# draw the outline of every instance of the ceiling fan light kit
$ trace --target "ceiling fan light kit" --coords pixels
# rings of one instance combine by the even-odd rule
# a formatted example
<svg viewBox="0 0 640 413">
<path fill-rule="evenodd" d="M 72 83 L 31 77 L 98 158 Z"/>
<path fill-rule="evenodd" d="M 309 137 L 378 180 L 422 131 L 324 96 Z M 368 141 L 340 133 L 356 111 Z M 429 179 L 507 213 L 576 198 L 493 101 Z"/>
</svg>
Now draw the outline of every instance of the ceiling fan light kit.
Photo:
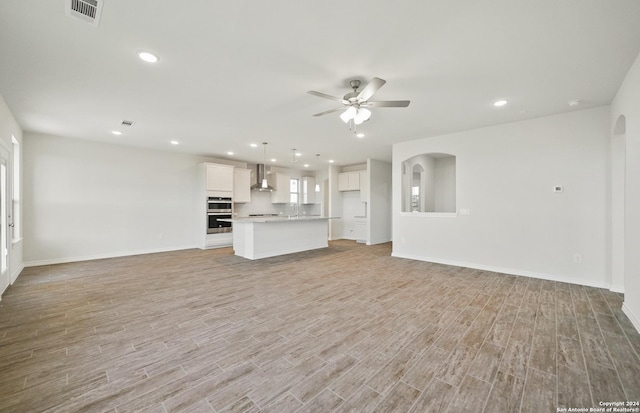
<svg viewBox="0 0 640 413">
<path fill-rule="evenodd" d="M 350 120 L 354 118 L 357 112 L 357 109 L 353 106 L 349 106 L 340 116 L 340 117 L 344 123 L 348 123 Z"/>
<path fill-rule="evenodd" d="M 351 130 L 357 134 L 356 126 L 364 122 L 369 120 L 372 114 L 368 107 L 406 107 L 410 104 L 410 100 L 396 101 L 369 101 L 373 94 L 387 82 L 381 78 L 374 77 L 359 93 L 357 89 L 361 86 L 361 81 L 356 79 L 350 81 L 350 85 L 354 90 L 346 94 L 342 99 L 340 98 L 315 91 L 308 91 L 309 94 L 327 99 L 341 102 L 343 107 L 329 110 L 312 115 L 315 116 L 322 116 L 334 112 L 343 111 L 339 116 L 342 121 L 349 124 Z"/>
</svg>

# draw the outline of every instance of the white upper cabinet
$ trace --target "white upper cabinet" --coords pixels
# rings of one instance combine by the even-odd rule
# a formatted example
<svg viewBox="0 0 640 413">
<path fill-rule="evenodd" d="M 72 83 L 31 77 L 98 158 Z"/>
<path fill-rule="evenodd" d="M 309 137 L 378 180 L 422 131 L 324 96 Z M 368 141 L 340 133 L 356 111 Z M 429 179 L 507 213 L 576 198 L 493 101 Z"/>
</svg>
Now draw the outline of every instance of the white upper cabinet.
<svg viewBox="0 0 640 413">
<path fill-rule="evenodd" d="M 316 194 L 315 189 L 316 181 L 314 177 L 301 177 L 301 194 L 302 204 L 316 204 Z"/>
<path fill-rule="evenodd" d="M 348 173 L 339 173 L 338 176 L 338 190 L 341 191 L 347 191 L 349 186 Z"/>
<path fill-rule="evenodd" d="M 207 191 L 220 191 L 232 193 L 234 186 L 234 179 L 233 166 L 207 163 L 206 166 L 206 187 Z"/>
<path fill-rule="evenodd" d="M 275 189 L 272 193 L 272 203 L 289 203 L 291 198 L 290 191 L 291 180 L 289 175 L 280 173 L 273 173 L 270 180 L 271 184 Z"/>
<path fill-rule="evenodd" d="M 352 172 L 346 172 L 338 174 L 338 191 L 353 191 L 360 190 L 360 171 L 356 171 Z"/>
<path fill-rule="evenodd" d="M 351 172 L 349 173 L 348 174 L 348 190 L 360 190 L 360 172 Z"/>
<path fill-rule="evenodd" d="M 234 168 L 233 175 L 233 202 L 238 203 L 247 203 L 251 202 L 251 170 L 248 169 Z"/>
</svg>

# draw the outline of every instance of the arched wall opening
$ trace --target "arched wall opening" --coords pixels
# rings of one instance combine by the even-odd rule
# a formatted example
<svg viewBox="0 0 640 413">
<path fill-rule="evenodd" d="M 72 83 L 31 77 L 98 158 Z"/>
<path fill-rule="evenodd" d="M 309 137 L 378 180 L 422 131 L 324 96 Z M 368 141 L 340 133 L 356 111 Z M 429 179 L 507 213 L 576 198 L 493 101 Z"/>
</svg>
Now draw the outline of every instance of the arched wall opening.
<svg viewBox="0 0 640 413">
<path fill-rule="evenodd" d="M 423 213 L 456 213 L 456 155 L 441 153 L 425 153 L 411 157 L 402 162 L 402 212 Z"/>
</svg>

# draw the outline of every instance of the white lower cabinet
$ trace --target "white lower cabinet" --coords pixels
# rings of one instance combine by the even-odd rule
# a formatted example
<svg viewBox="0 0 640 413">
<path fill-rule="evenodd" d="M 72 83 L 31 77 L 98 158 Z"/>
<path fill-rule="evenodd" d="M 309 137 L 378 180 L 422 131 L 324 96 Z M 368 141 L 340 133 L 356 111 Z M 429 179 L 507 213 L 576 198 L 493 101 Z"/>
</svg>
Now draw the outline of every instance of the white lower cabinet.
<svg viewBox="0 0 640 413">
<path fill-rule="evenodd" d="M 367 241 L 368 236 L 367 231 L 367 221 L 365 220 L 358 220 L 354 221 L 354 239 L 359 243 L 366 243 Z"/>
</svg>

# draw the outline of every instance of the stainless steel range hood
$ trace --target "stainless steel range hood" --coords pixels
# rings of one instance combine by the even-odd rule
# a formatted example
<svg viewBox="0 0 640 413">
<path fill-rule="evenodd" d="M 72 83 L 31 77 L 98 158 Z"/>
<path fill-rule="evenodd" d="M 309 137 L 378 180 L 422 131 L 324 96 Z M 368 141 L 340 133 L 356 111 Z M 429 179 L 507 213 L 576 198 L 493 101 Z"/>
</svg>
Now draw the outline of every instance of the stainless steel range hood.
<svg viewBox="0 0 640 413">
<path fill-rule="evenodd" d="M 256 183 L 251 186 L 251 190 L 255 191 L 266 192 L 271 192 L 275 189 L 270 185 L 269 185 L 266 179 L 265 166 L 264 164 L 256 164 Z"/>
</svg>

